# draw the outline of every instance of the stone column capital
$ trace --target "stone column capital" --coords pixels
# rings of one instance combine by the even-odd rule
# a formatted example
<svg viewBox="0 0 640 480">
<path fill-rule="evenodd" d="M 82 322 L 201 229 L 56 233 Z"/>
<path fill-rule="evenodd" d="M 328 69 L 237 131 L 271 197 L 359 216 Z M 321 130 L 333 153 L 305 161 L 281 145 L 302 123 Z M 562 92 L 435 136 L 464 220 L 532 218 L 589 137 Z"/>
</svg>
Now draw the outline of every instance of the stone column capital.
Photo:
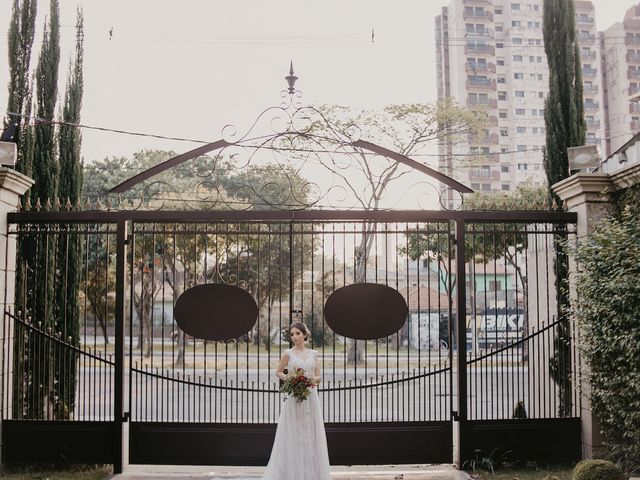
<svg viewBox="0 0 640 480">
<path fill-rule="evenodd" d="M 610 195 L 616 188 L 609 174 L 595 173 L 578 173 L 553 185 L 552 189 L 560 198 L 564 203 L 568 211 L 574 210 L 578 206 L 587 203 L 607 203 L 611 202 Z"/>
<path fill-rule="evenodd" d="M 5 167 L 0 167 L 0 201 L 6 204 L 13 209 L 17 208 L 18 200 L 34 183 L 33 179 L 13 169 Z M 10 211 L 6 208 L 2 208 L 3 211 Z"/>
</svg>

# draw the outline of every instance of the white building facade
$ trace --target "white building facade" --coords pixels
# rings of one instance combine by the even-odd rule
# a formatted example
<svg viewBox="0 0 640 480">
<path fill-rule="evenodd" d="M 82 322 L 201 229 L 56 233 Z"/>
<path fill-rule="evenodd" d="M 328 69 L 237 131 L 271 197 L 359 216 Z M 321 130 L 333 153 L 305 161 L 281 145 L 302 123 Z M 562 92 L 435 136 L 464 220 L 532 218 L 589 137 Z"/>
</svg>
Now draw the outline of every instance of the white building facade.
<svg viewBox="0 0 640 480">
<path fill-rule="evenodd" d="M 640 107 L 638 101 L 640 97 L 640 3 L 630 8 L 626 13 L 622 22 L 616 23 L 602 33 L 601 44 L 603 55 L 602 63 L 605 77 L 606 93 L 605 99 L 607 112 L 607 134 L 606 151 L 607 157 L 616 151 L 640 131 Z"/>
<path fill-rule="evenodd" d="M 545 143 L 544 103 L 548 88 L 548 69 L 542 34 L 543 0 L 453 0 L 435 20 L 436 31 L 438 98 L 454 97 L 460 104 L 486 109 L 490 123 L 479 138 L 468 138 L 466 142 L 441 146 L 440 169 L 452 175 L 476 191 L 492 192 L 513 190 L 522 182 L 540 184 L 546 182 L 541 151 Z M 604 136 L 603 89 L 601 83 L 600 60 L 600 46 L 595 28 L 595 13 L 591 1 L 576 1 L 576 27 L 582 56 L 583 82 L 585 89 L 585 115 L 588 126 L 588 143 L 599 143 Z"/>
</svg>

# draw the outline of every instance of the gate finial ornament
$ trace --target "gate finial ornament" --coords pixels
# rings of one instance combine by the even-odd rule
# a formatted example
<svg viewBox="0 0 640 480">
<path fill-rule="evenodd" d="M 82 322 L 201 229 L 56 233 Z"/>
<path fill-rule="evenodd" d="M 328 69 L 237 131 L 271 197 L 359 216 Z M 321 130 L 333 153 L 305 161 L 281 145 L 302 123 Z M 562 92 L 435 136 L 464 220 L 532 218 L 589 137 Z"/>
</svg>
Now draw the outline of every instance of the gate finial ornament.
<svg viewBox="0 0 640 480">
<path fill-rule="evenodd" d="M 294 75 L 293 65 L 291 60 L 290 66 L 289 75 L 284 78 L 287 80 L 288 86 L 288 93 L 290 94 L 294 94 L 295 92 L 295 82 L 297 81 L 298 77 Z"/>
</svg>

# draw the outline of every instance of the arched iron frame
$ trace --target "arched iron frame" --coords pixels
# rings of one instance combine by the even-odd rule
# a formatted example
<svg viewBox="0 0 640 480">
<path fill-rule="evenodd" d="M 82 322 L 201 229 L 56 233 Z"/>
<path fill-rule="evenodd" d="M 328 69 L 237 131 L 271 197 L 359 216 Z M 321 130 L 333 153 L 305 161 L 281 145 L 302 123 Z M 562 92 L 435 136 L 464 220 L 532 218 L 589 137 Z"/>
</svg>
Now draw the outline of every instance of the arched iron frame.
<svg viewBox="0 0 640 480">
<path fill-rule="evenodd" d="M 443 199 L 443 193 L 453 191 L 462 198 L 462 194 L 473 193 L 472 189 L 456 180 L 405 155 L 360 137 L 362 130 L 361 126 L 353 124 L 338 124 L 329 120 L 321 110 L 311 106 L 303 106 L 300 101 L 302 93 L 294 88 L 295 78 L 292 68 L 288 77 L 289 89 L 280 93 L 284 100 L 280 106 L 272 106 L 262 111 L 244 134 L 239 135 L 236 127 L 227 124 L 222 130 L 222 138 L 173 157 L 139 173 L 111 188 L 108 193 L 122 196 L 161 173 L 191 160 L 214 156 L 211 175 L 227 149 L 237 149 L 248 154 L 245 165 L 249 164 L 259 150 L 270 150 L 275 152 L 322 157 L 327 159 L 326 165 L 337 165 L 337 156 L 348 157 L 371 155 L 381 157 L 371 160 L 371 164 L 384 159 L 398 166 L 403 165 L 441 183 L 445 187 L 438 190 L 440 204 L 446 210 L 449 206 Z M 319 207 L 319 200 L 329 194 L 318 187 L 313 189 L 319 193 L 318 198 L 307 201 L 293 198 L 293 206 L 266 202 L 267 206 L 279 210 L 302 210 L 312 207 Z M 237 153 L 229 156 L 234 160 L 230 167 L 237 168 L 243 162 L 236 159 Z M 273 130 L 265 135 L 261 127 L 265 123 Z M 210 190 L 212 182 L 210 178 L 204 180 Z M 253 187 L 247 185 L 257 197 L 261 196 Z M 343 181 L 348 181 L 347 175 L 341 175 Z M 295 197 L 292 190 L 288 197 Z M 423 180 L 415 184 L 428 183 Z M 314 183 L 305 179 L 308 185 Z M 347 169 L 342 166 L 335 169 Z M 178 196 L 185 192 L 176 192 Z M 308 162 L 306 157 L 302 162 Z"/>
</svg>

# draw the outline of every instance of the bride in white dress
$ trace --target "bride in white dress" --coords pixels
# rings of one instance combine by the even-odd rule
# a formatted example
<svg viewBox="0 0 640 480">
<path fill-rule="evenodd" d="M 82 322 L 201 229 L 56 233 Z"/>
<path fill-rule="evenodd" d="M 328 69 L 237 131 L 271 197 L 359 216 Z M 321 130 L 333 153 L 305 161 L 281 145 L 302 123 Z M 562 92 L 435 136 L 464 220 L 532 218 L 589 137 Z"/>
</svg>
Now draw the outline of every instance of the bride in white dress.
<svg viewBox="0 0 640 480">
<path fill-rule="evenodd" d="M 286 400 L 281 410 L 274 443 L 263 480 L 331 480 L 330 467 L 321 406 L 316 388 L 312 388 L 310 396 L 305 400 L 299 401 L 292 397 Z M 316 351 L 305 348 L 305 342 L 309 335 L 309 331 L 303 323 L 295 322 L 289 328 L 291 339 L 294 347 L 284 351 L 276 370 L 276 376 L 282 380 L 286 379 L 285 368 L 290 372 L 301 367 L 314 383 L 319 384 L 321 377 L 321 368 Z"/>
</svg>

